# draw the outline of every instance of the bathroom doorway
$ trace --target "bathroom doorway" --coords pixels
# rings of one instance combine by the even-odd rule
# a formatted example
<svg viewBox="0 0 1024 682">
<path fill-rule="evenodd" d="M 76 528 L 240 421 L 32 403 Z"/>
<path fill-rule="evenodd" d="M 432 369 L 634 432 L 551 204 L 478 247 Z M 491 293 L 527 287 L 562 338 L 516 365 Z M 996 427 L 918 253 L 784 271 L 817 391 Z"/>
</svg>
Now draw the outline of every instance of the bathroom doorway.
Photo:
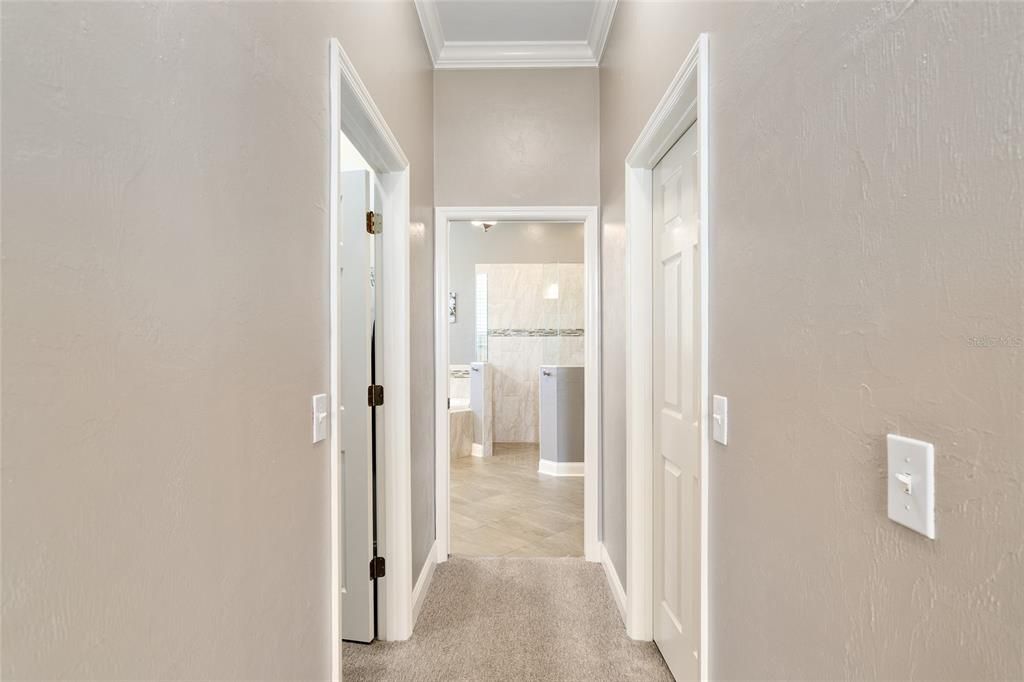
<svg viewBox="0 0 1024 682">
<path fill-rule="evenodd" d="M 597 486 L 599 385 L 599 252 L 595 209 L 541 209 L 526 216 L 527 209 L 438 209 L 437 232 L 437 396 L 438 562 L 453 556 L 579 557 L 600 560 L 597 538 Z"/>
</svg>

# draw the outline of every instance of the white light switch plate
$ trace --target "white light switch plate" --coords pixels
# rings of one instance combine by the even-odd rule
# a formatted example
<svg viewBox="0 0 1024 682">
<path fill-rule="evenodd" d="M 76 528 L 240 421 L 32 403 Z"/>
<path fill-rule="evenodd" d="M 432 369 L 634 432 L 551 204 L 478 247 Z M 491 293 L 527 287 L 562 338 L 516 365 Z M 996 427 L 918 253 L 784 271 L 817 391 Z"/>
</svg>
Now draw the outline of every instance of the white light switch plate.
<svg viewBox="0 0 1024 682">
<path fill-rule="evenodd" d="M 312 401 L 312 432 L 313 430 L 312 442 L 316 443 L 325 439 L 327 435 L 328 423 L 328 398 L 327 394 L 318 394 L 313 396 Z"/>
<path fill-rule="evenodd" d="M 728 421 L 728 411 L 727 398 L 723 396 L 713 395 L 712 423 L 713 427 L 713 439 L 723 445 L 727 445 Z"/>
<path fill-rule="evenodd" d="M 935 503 L 934 476 L 934 444 L 897 435 L 889 434 L 887 438 L 888 464 L 887 494 L 888 498 L 888 518 L 932 539 L 936 538 L 934 508 Z"/>
</svg>

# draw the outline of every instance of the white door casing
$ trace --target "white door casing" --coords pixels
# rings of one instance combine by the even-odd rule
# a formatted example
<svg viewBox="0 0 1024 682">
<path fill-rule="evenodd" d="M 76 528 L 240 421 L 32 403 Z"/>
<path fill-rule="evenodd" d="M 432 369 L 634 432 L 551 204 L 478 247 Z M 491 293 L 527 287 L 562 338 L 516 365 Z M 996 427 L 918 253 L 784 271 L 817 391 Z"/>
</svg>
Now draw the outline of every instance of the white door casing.
<svg viewBox="0 0 1024 682">
<path fill-rule="evenodd" d="M 337 406 L 339 459 L 342 491 L 342 571 L 340 585 L 343 614 L 342 639 L 368 643 L 374 639 L 374 595 L 368 569 L 373 550 L 371 450 L 372 446 L 371 409 L 367 403 L 367 388 L 371 383 L 371 335 L 374 322 L 376 287 L 370 286 L 375 253 L 373 238 L 365 229 L 365 216 L 369 206 L 372 178 L 368 171 L 349 171 L 341 174 L 341 233 L 338 245 L 337 284 L 339 288 L 337 318 L 339 322 L 341 362 L 338 368 L 339 401 Z"/>
<path fill-rule="evenodd" d="M 437 559 L 439 563 L 447 560 L 450 548 L 450 475 L 448 406 L 449 347 L 447 302 L 449 287 L 449 222 L 477 220 L 492 222 L 568 222 L 584 224 L 585 317 L 584 478 L 584 559 L 593 562 L 601 561 L 598 522 L 599 463 L 601 448 L 600 428 L 601 398 L 601 365 L 600 334 L 590 332 L 601 328 L 601 240 L 597 206 L 558 206 L 472 207 L 435 207 L 435 318 L 435 435 Z"/>
<path fill-rule="evenodd" d="M 661 413 L 655 399 L 654 338 L 654 276 L 658 268 L 654 240 L 654 169 L 687 130 L 696 124 L 699 186 L 699 297 L 699 330 L 694 331 L 695 348 L 699 350 L 699 394 L 695 397 L 699 427 L 699 499 L 698 590 L 694 598 L 698 603 L 699 679 L 710 679 L 710 657 L 709 608 L 711 597 L 708 582 L 708 530 L 711 472 L 708 466 L 710 447 L 708 436 L 709 401 L 708 366 L 709 327 L 713 322 L 709 315 L 710 252 L 714 232 L 709 209 L 710 174 L 709 39 L 707 33 L 700 34 L 625 158 L 625 199 L 628 306 L 626 392 L 626 555 L 625 616 L 627 632 L 633 639 L 650 640 L 655 637 L 655 468 L 662 464 L 655 450 L 656 416 Z"/>
<path fill-rule="evenodd" d="M 381 239 L 381 260 L 387 272 L 388 285 L 382 296 L 387 333 L 378 339 L 378 354 L 383 370 L 380 383 L 386 387 L 383 453 L 378 452 L 378 460 L 389 463 L 382 473 L 378 470 L 379 487 L 382 494 L 378 518 L 378 553 L 387 557 L 387 575 L 378 582 L 378 635 L 387 640 L 405 640 L 411 635 L 412 619 L 409 296 L 410 172 L 408 160 L 338 40 L 328 40 L 328 118 L 329 122 L 328 145 L 329 170 L 325 203 L 329 208 L 329 244 L 336 245 L 340 232 L 340 136 L 344 134 L 374 171 L 379 184 L 385 238 Z M 330 675 L 333 682 L 341 679 L 341 649 L 342 615 L 340 590 L 342 557 L 341 530 L 343 524 L 338 419 L 331 419 L 330 444 L 330 570 L 329 575 L 330 639 L 324 649 L 330 657 Z M 330 368 L 332 402 L 338 400 L 337 368 L 340 363 L 340 330 L 336 313 L 338 290 L 334 280 L 339 253 L 331 247 Z"/>
<path fill-rule="evenodd" d="M 699 605 L 701 486 L 701 439 L 700 274 L 699 120 L 685 133 L 654 169 L 653 200 L 654 307 L 653 311 L 654 445 L 654 583 L 654 638 L 677 681 L 699 679 L 700 618 Z"/>
</svg>

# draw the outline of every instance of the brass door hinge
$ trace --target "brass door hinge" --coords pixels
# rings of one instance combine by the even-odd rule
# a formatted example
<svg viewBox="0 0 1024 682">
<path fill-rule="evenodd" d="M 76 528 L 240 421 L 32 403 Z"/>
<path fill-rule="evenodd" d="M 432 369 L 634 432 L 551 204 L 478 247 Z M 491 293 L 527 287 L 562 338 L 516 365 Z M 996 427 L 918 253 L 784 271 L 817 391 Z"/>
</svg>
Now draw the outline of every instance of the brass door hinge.
<svg viewBox="0 0 1024 682">
<path fill-rule="evenodd" d="M 368 234 L 382 234 L 382 216 L 372 211 L 368 211 L 366 214 L 366 230 Z"/>
<path fill-rule="evenodd" d="M 370 385 L 368 388 L 368 406 L 373 407 L 383 405 L 384 399 L 384 390 L 382 385 Z"/>
</svg>

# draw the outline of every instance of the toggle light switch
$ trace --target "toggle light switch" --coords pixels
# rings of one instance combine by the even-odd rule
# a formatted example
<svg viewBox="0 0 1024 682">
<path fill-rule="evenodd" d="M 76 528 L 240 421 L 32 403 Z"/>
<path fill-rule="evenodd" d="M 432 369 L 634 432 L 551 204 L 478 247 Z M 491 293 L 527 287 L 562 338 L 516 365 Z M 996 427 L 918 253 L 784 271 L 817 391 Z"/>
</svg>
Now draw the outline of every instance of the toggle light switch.
<svg viewBox="0 0 1024 682">
<path fill-rule="evenodd" d="M 329 424 L 328 417 L 329 402 L 327 394 L 318 394 L 313 396 L 312 401 L 312 442 L 316 443 L 326 439 Z"/>
<path fill-rule="evenodd" d="M 888 518 L 932 539 L 936 538 L 934 511 L 934 446 L 930 443 L 897 435 L 889 434 L 887 438 L 888 462 Z"/>
<path fill-rule="evenodd" d="M 712 409 L 712 436 L 715 441 L 724 445 L 727 445 L 728 423 L 728 407 L 727 398 L 723 396 L 714 395 Z"/>
</svg>

